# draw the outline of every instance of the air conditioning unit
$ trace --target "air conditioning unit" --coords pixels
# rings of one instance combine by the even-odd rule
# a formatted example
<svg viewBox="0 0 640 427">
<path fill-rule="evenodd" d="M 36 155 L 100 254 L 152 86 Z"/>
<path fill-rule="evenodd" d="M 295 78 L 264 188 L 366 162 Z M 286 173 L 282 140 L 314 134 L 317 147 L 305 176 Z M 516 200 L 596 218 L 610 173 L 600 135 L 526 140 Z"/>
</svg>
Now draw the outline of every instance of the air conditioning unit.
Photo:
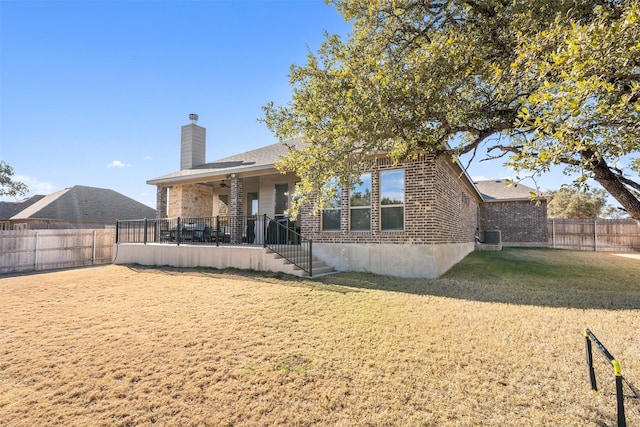
<svg viewBox="0 0 640 427">
<path fill-rule="evenodd" d="M 487 244 L 494 244 L 496 245 L 501 244 L 501 230 L 485 230 L 484 233 L 484 243 Z"/>
</svg>

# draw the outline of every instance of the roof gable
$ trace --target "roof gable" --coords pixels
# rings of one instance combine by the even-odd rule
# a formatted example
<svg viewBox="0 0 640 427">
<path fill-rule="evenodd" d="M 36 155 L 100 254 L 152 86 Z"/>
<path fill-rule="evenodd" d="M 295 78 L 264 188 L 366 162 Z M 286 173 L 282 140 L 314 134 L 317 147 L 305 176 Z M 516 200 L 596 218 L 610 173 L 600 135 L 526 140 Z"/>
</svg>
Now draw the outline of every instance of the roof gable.
<svg viewBox="0 0 640 427">
<path fill-rule="evenodd" d="M 35 195 L 26 199 L 14 202 L 0 202 L 0 219 L 5 220 L 10 218 L 29 207 L 40 200 L 46 196 L 43 195 Z"/>
<path fill-rule="evenodd" d="M 155 218 L 155 210 L 120 193 L 109 189 L 81 186 L 75 186 L 44 197 L 37 202 L 15 215 L 10 219 L 41 219 L 71 221 L 83 222 L 83 221 L 111 223 L 119 219 Z"/>
</svg>

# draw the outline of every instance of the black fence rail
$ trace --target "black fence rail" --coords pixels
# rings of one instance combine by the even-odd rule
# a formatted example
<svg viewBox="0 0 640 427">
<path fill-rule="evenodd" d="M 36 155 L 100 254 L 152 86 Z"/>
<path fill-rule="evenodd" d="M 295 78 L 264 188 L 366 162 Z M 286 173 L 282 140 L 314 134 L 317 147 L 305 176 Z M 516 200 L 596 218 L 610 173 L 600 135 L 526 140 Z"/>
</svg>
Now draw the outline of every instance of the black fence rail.
<svg viewBox="0 0 640 427">
<path fill-rule="evenodd" d="M 155 219 L 125 220 L 116 222 L 116 243 L 169 244 L 179 245 L 183 244 L 196 245 L 242 245 L 261 246 L 269 249 L 312 276 L 312 241 L 303 237 L 295 222 L 284 219 L 272 219 L 265 215 L 249 216 L 186 217 Z"/>
</svg>

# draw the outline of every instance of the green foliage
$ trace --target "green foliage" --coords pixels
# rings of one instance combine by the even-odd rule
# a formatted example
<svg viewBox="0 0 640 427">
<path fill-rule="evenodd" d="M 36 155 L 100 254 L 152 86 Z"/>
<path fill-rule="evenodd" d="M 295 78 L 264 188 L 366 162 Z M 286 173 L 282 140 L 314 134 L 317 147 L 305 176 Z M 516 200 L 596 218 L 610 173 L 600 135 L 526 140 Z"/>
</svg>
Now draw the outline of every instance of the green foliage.
<svg viewBox="0 0 640 427">
<path fill-rule="evenodd" d="M 14 174 L 14 170 L 9 164 L 5 162 L 0 160 L 0 196 L 9 196 L 16 197 L 21 195 L 25 195 L 28 191 L 27 185 L 23 183 L 15 181 L 12 178 Z"/>
<path fill-rule="evenodd" d="M 640 145 L 640 5 L 636 1 L 562 0 L 493 1 L 437 0 L 337 0 L 329 1 L 353 26 L 353 32 L 345 40 L 330 34 L 317 54 L 309 53 L 306 65 L 291 66 L 292 100 L 285 106 L 265 105 L 265 123 L 282 141 L 302 136 L 308 144 L 304 149 L 294 150 L 278 167 L 298 173 L 300 179 L 298 203 L 313 201 L 323 204 L 321 187 L 333 177 L 350 186 L 361 172 L 369 168 L 375 154 L 388 153 L 397 162 L 428 153 L 453 156 L 485 149 L 487 157 L 503 157 L 512 168 L 534 175 L 546 172 L 552 165 L 562 164 L 582 182 L 593 177 L 636 218 L 640 221 L 640 185 L 634 174 L 640 169 L 636 159 Z"/>
<path fill-rule="evenodd" d="M 549 192 L 548 195 L 551 196 L 551 201 L 547 204 L 549 218 L 574 218 L 595 219 L 601 217 L 605 213 L 606 201 L 606 192 L 601 189 L 595 189 L 587 191 L 582 191 L 566 187 L 559 190 Z"/>
</svg>

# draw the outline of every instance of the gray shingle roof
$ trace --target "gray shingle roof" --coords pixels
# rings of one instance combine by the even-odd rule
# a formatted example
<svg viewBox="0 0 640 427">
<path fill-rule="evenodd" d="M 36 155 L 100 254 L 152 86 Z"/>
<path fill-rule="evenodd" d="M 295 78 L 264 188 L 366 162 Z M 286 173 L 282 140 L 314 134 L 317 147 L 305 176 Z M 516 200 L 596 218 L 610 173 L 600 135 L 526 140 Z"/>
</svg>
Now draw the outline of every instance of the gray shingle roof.
<svg viewBox="0 0 640 427">
<path fill-rule="evenodd" d="M 280 142 L 253 150 L 217 160 L 191 169 L 182 170 L 155 178 L 147 181 L 147 183 L 153 185 L 165 182 L 207 178 L 219 178 L 234 173 L 249 172 L 272 169 L 277 160 L 287 155 L 288 148 Z M 304 143 L 300 138 L 286 142 L 287 144 L 299 147 L 303 147 Z"/>
<path fill-rule="evenodd" d="M 508 200 L 531 199 L 531 192 L 538 194 L 536 190 L 520 183 L 508 184 L 507 180 L 499 179 L 495 180 L 475 181 L 474 183 L 481 193 L 485 201 Z"/>
<path fill-rule="evenodd" d="M 44 197 L 44 195 L 35 195 L 26 199 L 14 202 L 0 202 L 0 220 L 7 220 L 35 203 Z"/>
<path fill-rule="evenodd" d="M 10 218 L 14 220 L 23 219 L 39 219 L 114 223 L 118 219 L 132 219 L 155 218 L 156 214 L 155 210 L 114 190 L 82 186 L 77 185 L 43 197 Z"/>
</svg>

